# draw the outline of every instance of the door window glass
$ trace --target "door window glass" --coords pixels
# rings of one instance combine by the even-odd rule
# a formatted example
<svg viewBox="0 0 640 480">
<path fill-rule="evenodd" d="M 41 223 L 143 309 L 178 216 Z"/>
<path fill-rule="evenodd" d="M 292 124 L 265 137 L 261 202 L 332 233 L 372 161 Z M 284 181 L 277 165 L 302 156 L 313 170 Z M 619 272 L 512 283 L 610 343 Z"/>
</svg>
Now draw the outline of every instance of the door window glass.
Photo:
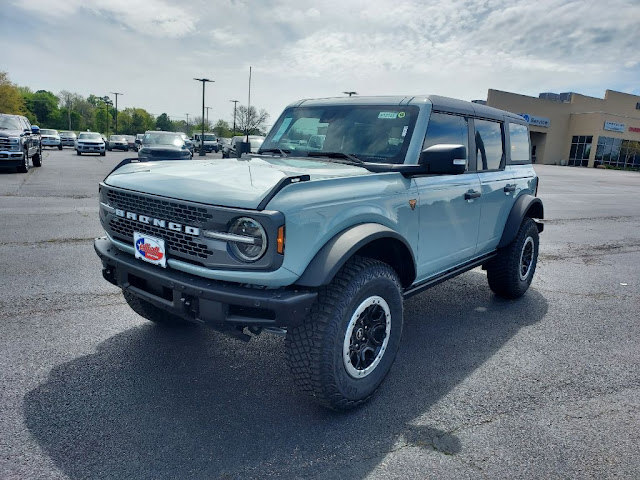
<svg viewBox="0 0 640 480">
<path fill-rule="evenodd" d="M 431 146 L 439 144 L 444 144 L 463 145 L 467 151 L 467 159 L 468 157 L 468 123 L 466 118 L 459 116 L 449 114 L 433 112 L 430 117 L 426 135 L 422 148 L 423 150 Z"/>
<path fill-rule="evenodd" d="M 499 170 L 502 164 L 503 154 L 503 139 L 501 123 L 484 120 L 478 120 L 474 120 L 476 134 L 475 135 L 477 166 L 477 170 Z"/>
<path fill-rule="evenodd" d="M 529 135 L 527 127 L 525 125 L 509 123 L 509 132 L 511 153 L 511 161 L 516 162 L 529 162 Z"/>
</svg>

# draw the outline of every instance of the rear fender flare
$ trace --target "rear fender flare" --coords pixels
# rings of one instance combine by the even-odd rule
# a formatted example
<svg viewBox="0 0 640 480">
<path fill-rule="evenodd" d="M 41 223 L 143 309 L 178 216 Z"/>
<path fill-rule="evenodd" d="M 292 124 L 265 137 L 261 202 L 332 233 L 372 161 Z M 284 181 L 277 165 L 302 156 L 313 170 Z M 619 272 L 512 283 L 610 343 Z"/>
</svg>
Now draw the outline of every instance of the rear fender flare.
<svg viewBox="0 0 640 480">
<path fill-rule="evenodd" d="M 508 245 L 515 239 L 524 218 L 528 217 L 536 219 L 544 219 L 544 213 L 542 201 L 538 198 L 529 194 L 522 194 L 516 201 L 509 214 L 498 248 L 502 248 Z M 539 232 L 543 231 L 543 224 L 540 222 L 536 222 Z"/>
</svg>

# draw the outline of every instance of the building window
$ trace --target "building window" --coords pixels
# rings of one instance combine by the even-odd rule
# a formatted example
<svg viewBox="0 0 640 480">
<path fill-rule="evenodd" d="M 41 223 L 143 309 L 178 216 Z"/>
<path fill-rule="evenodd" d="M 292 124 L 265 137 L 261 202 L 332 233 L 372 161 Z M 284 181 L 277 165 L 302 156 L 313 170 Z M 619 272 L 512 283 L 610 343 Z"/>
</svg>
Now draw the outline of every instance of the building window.
<svg viewBox="0 0 640 480">
<path fill-rule="evenodd" d="M 595 159 L 596 165 L 601 164 L 624 169 L 632 169 L 636 170 L 640 169 L 640 141 L 626 140 L 616 138 L 599 136 Z"/>
<path fill-rule="evenodd" d="M 588 161 L 590 154 L 593 136 L 573 136 L 570 151 L 568 165 L 573 166 L 588 166 Z"/>
</svg>

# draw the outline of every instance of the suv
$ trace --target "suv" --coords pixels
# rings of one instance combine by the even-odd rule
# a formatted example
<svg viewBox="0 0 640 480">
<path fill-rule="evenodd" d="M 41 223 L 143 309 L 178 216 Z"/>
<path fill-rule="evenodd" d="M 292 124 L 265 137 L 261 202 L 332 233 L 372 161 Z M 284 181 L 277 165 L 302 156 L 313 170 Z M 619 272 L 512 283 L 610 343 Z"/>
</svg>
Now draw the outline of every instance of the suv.
<svg viewBox="0 0 640 480">
<path fill-rule="evenodd" d="M 29 161 L 30 157 L 34 167 L 40 167 L 42 163 L 42 148 L 40 139 L 39 128 L 37 125 L 32 126 L 26 117 L 18 115 L 0 114 L 0 167 L 16 167 L 18 172 L 25 173 L 29 170 Z"/>
<path fill-rule="evenodd" d="M 208 161 L 121 165 L 99 185 L 100 220 L 108 235 L 95 241 L 95 249 L 102 261 L 104 278 L 123 289 L 124 297 L 134 311 L 155 323 L 198 322 L 245 339 L 264 330 L 284 334 L 288 365 L 299 388 L 321 404 L 334 409 L 350 409 L 368 400 L 389 372 L 399 346 L 403 322 L 403 299 L 480 265 L 487 272 L 488 285 L 499 297 L 516 298 L 526 293 L 536 270 L 543 205 L 537 195 L 538 179 L 531 164 L 528 126 L 523 117 L 482 105 L 436 96 L 340 98 L 299 101 L 287 107 L 267 136 L 258 154 L 225 162 Z"/>
<path fill-rule="evenodd" d="M 129 144 L 128 140 L 125 135 L 111 135 L 106 145 L 107 151 L 111 151 L 115 149 L 122 150 L 128 152 L 129 150 Z"/>
<path fill-rule="evenodd" d="M 60 134 L 61 143 L 63 147 L 66 146 L 70 146 L 75 148 L 75 143 L 77 139 L 77 136 L 75 132 L 71 131 L 61 131 Z"/>
<path fill-rule="evenodd" d="M 77 138 L 75 147 L 78 157 L 84 153 L 98 153 L 102 156 L 105 156 L 105 139 L 100 133 L 92 132 L 80 132 Z"/>
<path fill-rule="evenodd" d="M 41 142 L 42 148 L 47 147 L 57 148 L 62 151 L 62 146 L 61 139 L 60 135 L 58 131 L 53 129 L 40 129 Z"/>
<path fill-rule="evenodd" d="M 257 153 L 262 145 L 265 137 L 254 135 L 247 136 L 243 135 L 241 136 L 235 136 L 231 138 L 228 147 L 223 148 L 222 158 L 240 158 L 245 153 Z M 246 142 L 248 137 L 249 144 L 249 150 L 247 150 Z"/>
</svg>

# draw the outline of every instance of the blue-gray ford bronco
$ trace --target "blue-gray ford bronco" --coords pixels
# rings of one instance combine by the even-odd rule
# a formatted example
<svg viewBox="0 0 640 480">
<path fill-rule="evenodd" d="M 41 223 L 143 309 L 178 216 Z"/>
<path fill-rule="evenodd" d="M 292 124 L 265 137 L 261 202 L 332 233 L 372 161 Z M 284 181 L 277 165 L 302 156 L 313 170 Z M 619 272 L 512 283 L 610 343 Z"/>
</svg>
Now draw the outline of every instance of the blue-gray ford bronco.
<svg viewBox="0 0 640 480">
<path fill-rule="evenodd" d="M 522 117 L 486 106 L 438 96 L 398 96 L 302 100 L 289 105 L 275 123 L 258 153 L 235 159 L 196 160 L 189 162 L 131 162 L 118 167 L 99 185 L 100 219 L 107 236 L 95 240 L 95 249 L 102 261 L 104 278 L 123 290 L 124 298 L 136 313 L 156 323 L 198 322 L 246 340 L 264 330 L 285 334 L 286 357 L 296 384 L 320 404 L 337 410 L 352 408 L 368 400 L 386 376 L 396 356 L 403 326 L 403 299 L 475 267 L 486 269 L 489 287 L 499 296 L 517 299 L 529 289 L 536 267 L 544 207 L 537 195 L 538 179 L 531 164 L 528 125 Z"/>
</svg>

